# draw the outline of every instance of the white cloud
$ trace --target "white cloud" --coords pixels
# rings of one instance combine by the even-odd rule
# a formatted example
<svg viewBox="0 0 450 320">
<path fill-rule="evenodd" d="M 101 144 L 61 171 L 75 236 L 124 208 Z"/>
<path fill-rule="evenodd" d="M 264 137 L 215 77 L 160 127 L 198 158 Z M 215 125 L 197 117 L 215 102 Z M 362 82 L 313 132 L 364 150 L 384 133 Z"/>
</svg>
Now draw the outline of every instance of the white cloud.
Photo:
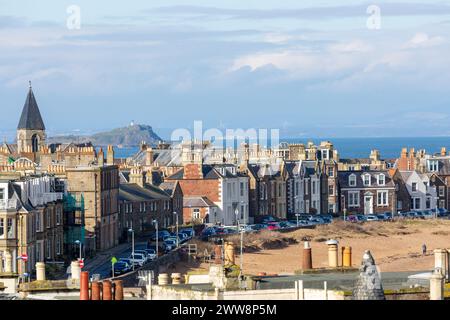
<svg viewBox="0 0 450 320">
<path fill-rule="evenodd" d="M 416 34 L 404 45 L 404 48 L 410 48 L 429 47 L 436 46 L 441 44 L 445 42 L 445 40 L 443 37 L 439 36 L 430 37 L 427 33 L 421 32 L 420 32 Z"/>
</svg>

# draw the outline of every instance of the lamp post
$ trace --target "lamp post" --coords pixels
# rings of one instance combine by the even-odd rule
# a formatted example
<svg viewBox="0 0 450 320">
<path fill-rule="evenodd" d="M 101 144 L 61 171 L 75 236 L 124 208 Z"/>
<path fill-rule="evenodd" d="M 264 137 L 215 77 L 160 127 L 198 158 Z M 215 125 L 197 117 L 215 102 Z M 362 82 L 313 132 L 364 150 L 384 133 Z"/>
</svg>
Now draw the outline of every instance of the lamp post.
<svg viewBox="0 0 450 320">
<path fill-rule="evenodd" d="M 176 217 L 176 245 L 178 249 L 179 246 L 179 242 L 178 227 L 178 216 L 177 212 L 173 212 L 173 213 Z"/>
<path fill-rule="evenodd" d="M 299 227 L 299 220 L 300 214 L 298 213 L 295 214 L 296 217 L 297 227 Z"/>
<path fill-rule="evenodd" d="M 79 259 L 81 262 L 82 256 L 82 242 L 80 240 L 76 240 L 75 243 L 75 244 L 79 245 Z"/>
<path fill-rule="evenodd" d="M 345 196 L 343 193 L 341 197 L 342 199 L 343 212 L 344 216 L 344 223 L 346 220 L 346 211 L 347 211 L 345 203 Z"/>
<path fill-rule="evenodd" d="M 132 236 L 132 264 L 133 272 L 135 268 L 134 257 L 135 259 L 135 253 L 134 236 L 134 231 L 131 225 L 131 228 L 127 231 L 130 232 L 131 232 Z"/>
<path fill-rule="evenodd" d="M 158 226 L 158 222 L 155 218 L 152 222 L 155 226 L 156 230 L 156 257 L 158 260 L 159 254 L 159 237 Z"/>
</svg>

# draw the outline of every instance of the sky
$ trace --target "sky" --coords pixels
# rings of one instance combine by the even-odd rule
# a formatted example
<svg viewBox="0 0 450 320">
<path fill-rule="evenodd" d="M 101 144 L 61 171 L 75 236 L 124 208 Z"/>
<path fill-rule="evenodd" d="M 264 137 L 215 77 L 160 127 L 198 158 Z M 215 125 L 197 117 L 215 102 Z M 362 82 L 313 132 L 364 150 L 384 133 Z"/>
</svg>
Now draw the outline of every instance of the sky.
<svg viewBox="0 0 450 320">
<path fill-rule="evenodd" d="M 309 137 L 450 136 L 450 1 L 423 1 L 291 0 L 225 1 L 203 0 L 135 0 L 126 2 L 113 0 L 80 1 L 50 0 L 0 0 L 0 110 L 1 118 L 0 135 L 9 140 L 13 138 L 30 80 L 49 135 L 89 133 L 125 126 L 131 122 L 149 124 L 166 139 L 175 128 L 191 128 L 196 120 L 203 121 L 203 128 L 233 129 L 266 128 L 280 129 L 282 137 L 300 138 Z"/>
</svg>

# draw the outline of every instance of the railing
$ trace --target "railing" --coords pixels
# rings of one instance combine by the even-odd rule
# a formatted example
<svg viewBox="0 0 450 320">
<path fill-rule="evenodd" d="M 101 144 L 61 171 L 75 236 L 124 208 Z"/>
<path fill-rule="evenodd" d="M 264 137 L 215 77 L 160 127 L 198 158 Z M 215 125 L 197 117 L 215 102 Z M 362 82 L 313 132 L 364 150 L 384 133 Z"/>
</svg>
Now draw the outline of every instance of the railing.
<svg viewBox="0 0 450 320">
<path fill-rule="evenodd" d="M 17 205 L 17 200 L 13 199 L 9 199 L 11 200 L 0 200 L 0 210 L 15 209 L 16 209 L 18 204 Z"/>
</svg>

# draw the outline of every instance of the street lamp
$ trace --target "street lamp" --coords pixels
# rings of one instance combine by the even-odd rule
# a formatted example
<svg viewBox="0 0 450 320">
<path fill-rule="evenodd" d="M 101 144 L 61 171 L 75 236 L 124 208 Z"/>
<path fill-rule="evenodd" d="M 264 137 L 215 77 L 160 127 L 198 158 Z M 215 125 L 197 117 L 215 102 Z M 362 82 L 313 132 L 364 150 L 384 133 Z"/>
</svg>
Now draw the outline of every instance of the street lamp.
<svg viewBox="0 0 450 320">
<path fill-rule="evenodd" d="M 134 272 L 135 266 L 134 260 L 135 256 L 135 252 L 134 237 L 134 231 L 132 227 L 127 231 L 130 232 L 131 232 L 132 236 L 132 266 Z"/>
<path fill-rule="evenodd" d="M 345 201 L 345 195 L 343 194 L 341 195 L 342 201 L 343 210 L 344 218 L 344 223 L 346 220 L 346 210 L 347 212 Z"/>
<path fill-rule="evenodd" d="M 239 232 L 239 218 L 238 220 L 239 211 L 237 207 L 235 210 L 236 222 L 237 232 Z"/>
<path fill-rule="evenodd" d="M 158 222 L 155 218 L 153 221 L 152 219 L 152 223 L 155 225 L 156 231 L 156 257 L 158 260 L 159 254 L 159 237 L 158 226 Z"/>
<path fill-rule="evenodd" d="M 79 245 L 79 259 L 81 262 L 82 256 L 82 242 L 80 240 L 76 240 L 75 243 L 75 244 Z"/>
<path fill-rule="evenodd" d="M 178 227 L 178 216 L 177 212 L 173 212 L 173 213 L 176 217 L 176 245 L 178 249 L 179 246 L 179 242 Z"/>
<path fill-rule="evenodd" d="M 299 227 L 299 220 L 300 214 L 298 213 L 295 214 L 297 222 L 297 227 Z"/>
</svg>

